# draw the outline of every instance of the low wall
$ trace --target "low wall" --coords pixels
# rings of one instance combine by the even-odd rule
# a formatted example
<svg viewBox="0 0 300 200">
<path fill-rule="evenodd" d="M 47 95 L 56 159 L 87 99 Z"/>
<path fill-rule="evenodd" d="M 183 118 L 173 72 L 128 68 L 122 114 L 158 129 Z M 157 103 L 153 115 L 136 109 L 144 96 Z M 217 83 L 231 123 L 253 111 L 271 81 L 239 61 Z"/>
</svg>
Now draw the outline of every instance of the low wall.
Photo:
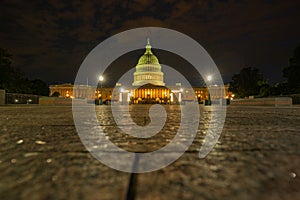
<svg viewBox="0 0 300 200">
<path fill-rule="evenodd" d="M 39 105 L 61 105 L 63 106 L 68 105 L 72 105 L 72 99 L 67 98 L 51 97 L 40 97 L 39 100 Z"/>
<path fill-rule="evenodd" d="M 231 100 L 230 105 L 235 105 L 252 106 L 287 106 L 291 106 L 292 104 L 292 98 L 288 97 L 271 97 L 269 98 L 263 98 L 245 99 L 237 99 Z"/>
<path fill-rule="evenodd" d="M 28 94 L 12 93 L 6 93 L 6 104 L 38 104 L 39 102 L 39 96 L 37 95 Z"/>
<path fill-rule="evenodd" d="M 4 105 L 5 103 L 6 95 L 5 90 L 0 90 L 0 105 Z"/>
<path fill-rule="evenodd" d="M 285 95 L 285 97 L 291 97 L 292 99 L 292 103 L 295 104 L 300 104 L 300 94 L 288 94 L 290 95 Z"/>
</svg>

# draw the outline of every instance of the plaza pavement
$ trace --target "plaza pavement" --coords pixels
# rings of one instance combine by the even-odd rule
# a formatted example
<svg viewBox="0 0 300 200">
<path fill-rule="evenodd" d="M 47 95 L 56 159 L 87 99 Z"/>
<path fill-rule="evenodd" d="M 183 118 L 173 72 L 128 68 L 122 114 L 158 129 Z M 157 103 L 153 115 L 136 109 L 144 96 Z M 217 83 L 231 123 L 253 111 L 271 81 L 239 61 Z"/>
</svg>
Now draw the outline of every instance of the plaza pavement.
<svg viewBox="0 0 300 200">
<path fill-rule="evenodd" d="M 250 107 L 228 106 L 225 126 L 217 144 L 211 153 L 204 159 L 199 159 L 198 152 L 207 129 L 210 118 L 210 107 L 200 107 L 201 117 L 199 131 L 192 145 L 177 161 L 166 167 L 157 171 L 135 175 L 136 181 L 133 189 L 136 199 L 261 199 L 299 199 L 300 195 L 300 107 Z M 55 106 L 22 105 L 18 106 L 0 106 L 0 199 L 109 199 L 125 199 L 131 174 L 117 171 L 106 166 L 91 156 L 82 143 L 76 131 L 72 116 L 72 110 L 70 106 Z M 159 149 L 171 141 L 179 125 L 178 106 L 165 106 L 168 113 L 168 123 L 159 134 L 149 139 L 138 140 L 122 134 L 118 128 L 114 126 L 108 106 L 97 106 L 97 114 L 110 139 L 119 146 L 129 151 L 142 151 L 147 152 Z M 141 125 L 147 124 L 147 116 L 136 112 L 140 112 L 139 107 L 132 107 L 132 116 L 135 122 Z"/>
</svg>

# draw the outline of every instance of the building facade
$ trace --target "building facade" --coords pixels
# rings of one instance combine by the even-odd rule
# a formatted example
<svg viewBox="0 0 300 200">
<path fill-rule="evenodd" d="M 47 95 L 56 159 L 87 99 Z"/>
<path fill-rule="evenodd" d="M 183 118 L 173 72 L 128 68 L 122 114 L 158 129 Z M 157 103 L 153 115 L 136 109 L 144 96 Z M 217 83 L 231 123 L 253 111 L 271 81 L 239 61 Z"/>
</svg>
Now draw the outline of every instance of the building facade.
<svg viewBox="0 0 300 200">
<path fill-rule="evenodd" d="M 75 85 L 70 84 L 54 85 L 50 85 L 50 96 L 58 96 L 64 98 L 85 98 L 89 100 L 97 100 L 101 98 L 103 102 L 112 101 L 123 103 L 138 104 L 148 104 L 154 103 L 169 104 L 180 103 L 183 101 L 197 101 L 200 103 L 208 99 L 214 100 L 221 99 L 229 99 L 233 97 L 231 93 L 228 91 L 229 85 L 221 86 L 214 85 L 209 87 L 209 91 L 207 87 L 193 87 L 193 89 L 186 89 L 182 87 L 180 83 L 178 83 L 174 86 L 165 86 L 164 79 L 164 75 L 161 70 L 162 68 L 157 57 L 152 52 L 149 39 L 148 39 L 145 50 L 145 52 L 139 59 L 135 68 L 136 70 L 133 75 L 134 79 L 131 88 L 123 88 L 121 84 L 117 83 L 116 87 L 112 88 L 104 87 L 94 87 L 87 85 Z"/>
<path fill-rule="evenodd" d="M 66 84 L 54 85 L 50 85 L 50 92 L 49 96 L 53 96 L 63 98 L 84 98 L 89 100 L 93 100 L 98 99 L 102 96 L 103 101 L 109 100 L 112 98 L 112 94 L 113 88 L 102 88 L 102 90 L 98 89 L 95 87 L 88 85 L 75 85 L 68 83 Z"/>
</svg>

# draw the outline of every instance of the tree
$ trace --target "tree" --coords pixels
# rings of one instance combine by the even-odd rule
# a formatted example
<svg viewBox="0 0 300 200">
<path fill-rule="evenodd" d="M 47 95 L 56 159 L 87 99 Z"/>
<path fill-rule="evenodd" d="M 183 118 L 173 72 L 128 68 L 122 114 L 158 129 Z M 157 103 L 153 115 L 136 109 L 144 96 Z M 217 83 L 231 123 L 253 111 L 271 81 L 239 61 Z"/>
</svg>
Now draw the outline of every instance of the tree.
<svg viewBox="0 0 300 200">
<path fill-rule="evenodd" d="M 283 69 L 283 75 L 286 79 L 287 77 L 287 82 L 288 92 L 291 93 L 300 93 L 300 78 L 299 80 L 300 74 L 300 45 L 299 45 L 295 48 L 294 52 L 294 56 L 293 57 L 289 59 L 289 65 Z"/>
<path fill-rule="evenodd" d="M 278 83 L 271 87 L 270 90 L 272 96 L 278 96 L 288 94 L 288 86 L 286 82 L 282 82 L 284 83 Z"/>
<path fill-rule="evenodd" d="M 11 61 L 12 55 L 8 53 L 8 51 L 4 49 L 0 48 L 0 89 L 4 89 L 9 93 L 19 93 L 30 94 L 43 95 L 48 96 L 49 94 L 49 89 L 46 83 L 39 79 L 31 80 L 25 77 L 21 71 L 17 70 L 11 66 Z"/>
<path fill-rule="evenodd" d="M 258 95 L 263 96 L 268 96 L 269 94 L 269 85 L 257 68 L 253 68 L 249 67 L 247 68 L 243 68 L 240 72 L 239 74 L 235 74 L 232 78 L 232 80 L 230 84 L 229 90 L 235 94 L 237 98 L 242 98 L 250 96 Z"/>
<path fill-rule="evenodd" d="M 11 59 L 12 55 L 7 52 L 7 50 L 0 48 L 0 84 L 0 89 L 5 89 L 10 87 L 9 81 L 10 83 L 12 80 L 13 74 L 15 73 L 12 67 L 11 66 Z"/>
<path fill-rule="evenodd" d="M 271 88 L 269 84 L 265 84 L 261 86 L 259 92 L 259 97 L 266 97 L 270 96 L 271 92 Z"/>
<path fill-rule="evenodd" d="M 30 93 L 37 95 L 48 96 L 49 94 L 49 88 L 47 84 L 43 81 L 39 79 L 35 79 L 30 81 L 31 87 L 32 92 Z"/>
</svg>

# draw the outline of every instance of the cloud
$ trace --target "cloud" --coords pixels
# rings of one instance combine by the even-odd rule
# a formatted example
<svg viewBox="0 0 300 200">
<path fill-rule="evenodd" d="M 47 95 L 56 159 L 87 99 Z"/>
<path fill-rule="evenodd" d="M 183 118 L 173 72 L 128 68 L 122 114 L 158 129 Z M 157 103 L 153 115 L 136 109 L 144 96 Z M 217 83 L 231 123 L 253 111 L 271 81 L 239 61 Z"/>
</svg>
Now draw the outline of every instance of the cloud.
<svg viewBox="0 0 300 200">
<path fill-rule="evenodd" d="M 290 0 L 284 1 L 238 1 L 234 0 L 222 1 L 177 1 L 173 0 L 159 1 L 148 0 L 144 1 L 90 1 L 86 2 L 76 1 L 64 1 L 52 0 L 45 2 L 17 2 L 3 0 L 0 9 L 0 17 L 1 21 L 0 32 L 0 46 L 9 49 L 14 56 L 14 64 L 22 68 L 29 73 L 36 71 L 42 75 L 45 68 L 43 78 L 56 80 L 55 71 L 66 69 L 73 72 L 65 75 L 69 81 L 76 75 L 73 69 L 77 69 L 85 55 L 94 47 L 105 39 L 114 34 L 133 28 L 148 26 L 164 27 L 183 32 L 196 40 L 215 58 L 225 74 L 236 73 L 238 66 L 243 67 L 245 65 L 269 69 L 269 66 L 274 66 L 272 71 L 281 71 L 281 67 L 286 64 L 288 58 L 299 41 L 300 30 L 298 24 L 300 20 L 298 12 L 299 2 Z M 45 70 L 53 72 L 48 74 Z M 236 53 L 238 58 L 234 60 Z"/>
<path fill-rule="evenodd" d="M 128 1 L 128 7 L 131 11 L 132 12 L 147 12 L 147 10 L 150 10 L 153 5 L 155 1 L 156 0 L 134 0 L 132 1 Z"/>
</svg>

